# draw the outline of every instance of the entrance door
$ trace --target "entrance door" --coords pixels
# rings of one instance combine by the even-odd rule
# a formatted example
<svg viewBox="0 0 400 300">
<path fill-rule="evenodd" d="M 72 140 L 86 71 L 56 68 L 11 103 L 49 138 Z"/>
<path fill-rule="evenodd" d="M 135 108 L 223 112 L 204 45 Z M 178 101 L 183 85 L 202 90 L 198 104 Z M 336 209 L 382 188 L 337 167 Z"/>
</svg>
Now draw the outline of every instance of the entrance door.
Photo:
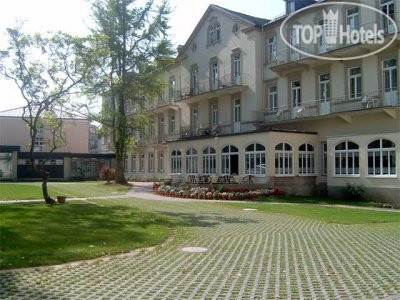
<svg viewBox="0 0 400 300">
<path fill-rule="evenodd" d="M 395 59 L 390 59 L 383 62 L 383 71 L 384 93 L 384 105 L 396 105 L 398 102 L 399 94 L 398 96 L 397 69 L 397 60 Z"/>
<path fill-rule="evenodd" d="M 234 99 L 233 118 L 233 129 L 235 133 L 236 133 L 240 132 L 241 128 L 241 100 L 239 99 L 235 100 Z"/>
<path fill-rule="evenodd" d="M 330 74 L 323 74 L 319 76 L 320 88 L 320 115 L 325 115 L 330 113 L 330 100 L 331 96 L 330 91 Z"/>
</svg>

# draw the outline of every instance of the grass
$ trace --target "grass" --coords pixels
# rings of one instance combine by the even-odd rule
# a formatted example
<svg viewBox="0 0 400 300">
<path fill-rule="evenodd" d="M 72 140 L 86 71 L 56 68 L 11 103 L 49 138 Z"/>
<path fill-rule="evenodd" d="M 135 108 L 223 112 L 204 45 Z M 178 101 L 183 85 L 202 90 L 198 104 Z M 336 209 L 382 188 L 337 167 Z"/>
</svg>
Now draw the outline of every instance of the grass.
<svg viewBox="0 0 400 300">
<path fill-rule="evenodd" d="M 9 204 L 0 206 L 0 269 L 6 269 L 50 265 L 88 259 L 106 255 L 126 252 L 134 249 L 152 246 L 160 243 L 166 239 L 170 234 L 177 221 L 157 213 L 142 211 L 132 207 L 121 207 L 113 205 L 108 207 L 103 207 L 81 202 L 75 202 L 62 205 L 49 206 L 42 204 Z"/>
<path fill-rule="evenodd" d="M 238 208 L 254 208 L 260 211 L 270 213 L 277 213 L 313 219 L 328 223 L 349 224 L 385 223 L 394 222 L 400 222 L 400 213 L 396 212 L 390 212 L 347 208 L 325 207 L 321 206 L 289 204 L 285 205 L 261 203 L 260 204 L 238 203 L 221 204 L 223 205 L 227 205 Z"/>
<path fill-rule="evenodd" d="M 367 207 L 382 207 L 384 203 L 372 201 L 353 201 L 337 199 L 327 198 L 310 197 L 306 197 L 294 196 L 289 195 L 287 196 L 275 196 L 259 198 L 255 201 L 265 202 L 286 203 L 309 204 L 337 205 L 347 205 Z"/>
<path fill-rule="evenodd" d="M 64 195 L 68 197 L 94 197 L 99 196 L 122 195 L 128 192 L 131 187 L 123 185 L 106 184 L 103 182 L 91 182 L 69 183 L 58 183 L 50 182 L 48 185 L 49 194 L 53 197 L 60 195 Z M 22 199 L 20 200 L 37 199 L 41 199 L 42 197 L 41 183 L 28 183 L 24 184 L 14 183 L 0 183 L 0 201 Z"/>
</svg>

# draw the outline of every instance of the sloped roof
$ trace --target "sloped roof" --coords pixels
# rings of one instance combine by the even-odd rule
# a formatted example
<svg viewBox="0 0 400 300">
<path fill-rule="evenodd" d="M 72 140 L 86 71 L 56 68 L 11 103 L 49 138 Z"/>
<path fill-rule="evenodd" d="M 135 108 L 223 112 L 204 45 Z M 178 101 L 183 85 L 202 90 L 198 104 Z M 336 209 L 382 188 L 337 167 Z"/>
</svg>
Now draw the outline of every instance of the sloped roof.
<svg viewBox="0 0 400 300">
<path fill-rule="evenodd" d="M 230 10 L 220 6 L 212 4 L 211 6 L 213 6 L 226 11 L 227 12 L 245 20 L 249 22 L 254 24 L 255 26 L 260 28 L 270 20 L 262 18 L 252 16 L 238 12 Z"/>
</svg>

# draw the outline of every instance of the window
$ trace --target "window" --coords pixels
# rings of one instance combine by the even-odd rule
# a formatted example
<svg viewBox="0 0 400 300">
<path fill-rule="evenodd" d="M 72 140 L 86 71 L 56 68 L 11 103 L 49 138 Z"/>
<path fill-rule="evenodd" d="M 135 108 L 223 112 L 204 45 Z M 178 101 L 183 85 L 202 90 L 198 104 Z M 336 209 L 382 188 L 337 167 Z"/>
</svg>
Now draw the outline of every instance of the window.
<svg viewBox="0 0 400 300">
<path fill-rule="evenodd" d="M 295 1 L 291 1 L 287 3 L 288 7 L 288 12 L 289 14 L 294 12 L 295 10 Z"/>
<path fill-rule="evenodd" d="M 163 172 L 164 170 L 164 152 L 160 151 L 159 153 L 158 151 L 158 172 Z"/>
<path fill-rule="evenodd" d="M 231 169 L 233 165 L 233 162 L 234 156 L 237 157 L 239 152 L 237 147 L 230 145 L 228 146 L 227 146 L 222 149 L 221 158 L 221 173 L 224 175 L 230 175 L 232 170 Z"/>
<path fill-rule="evenodd" d="M 176 81 L 174 77 L 171 77 L 169 83 L 169 99 L 171 100 L 175 100 L 176 94 Z"/>
<path fill-rule="evenodd" d="M 315 155 L 314 148 L 312 145 L 308 144 L 304 144 L 299 147 L 299 174 L 304 175 L 311 175 L 315 174 Z"/>
<path fill-rule="evenodd" d="M 239 33 L 240 28 L 238 24 L 236 23 L 235 23 L 232 29 L 232 32 L 236 35 L 240 34 Z"/>
<path fill-rule="evenodd" d="M 145 172 L 145 154 L 141 154 L 140 157 L 140 162 L 139 169 L 140 167 L 140 172 Z"/>
<path fill-rule="evenodd" d="M 385 92 L 389 92 L 396 91 L 398 86 L 397 71 L 397 60 L 395 59 L 388 59 L 390 60 L 385 60 L 383 63 L 383 70 L 384 90 Z"/>
<path fill-rule="evenodd" d="M 148 153 L 148 172 L 154 172 L 154 153 Z"/>
<path fill-rule="evenodd" d="M 379 139 L 372 142 L 368 145 L 368 175 L 375 176 L 383 176 L 396 175 L 396 152 L 395 143 L 389 140 L 385 139 Z"/>
<path fill-rule="evenodd" d="M 212 61 L 211 64 L 211 68 L 210 72 L 211 72 L 210 76 L 211 80 L 211 89 L 214 90 L 219 88 L 219 83 L 218 66 L 218 62 L 216 61 Z"/>
<path fill-rule="evenodd" d="M 322 74 L 320 75 L 319 76 L 319 92 L 320 100 L 324 102 L 329 101 L 331 97 L 330 86 L 330 74 Z"/>
<path fill-rule="evenodd" d="M 359 29 L 359 9 L 358 7 L 354 7 L 349 9 L 346 11 L 346 23 L 349 27 L 350 28 L 350 32 L 352 32 Z"/>
<path fill-rule="evenodd" d="M 160 136 L 164 136 L 165 130 L 164 116 L 162 113 L 160 116 L 159 114 L 158 123 L 158 135 Z"/>
<path fill-rule="evenodd" d="M 137 171 L 136 162 L 136 155 L 132 155 L 131 158 L 131 172 L 135 172 Z"/>
<path fill-rule="evenodd" d="M 208 29 L 208 45 L 213 45 L 221 41 L 221 27 L 219 23 L 214 21 L 214 23 L 209 26 Z"/>
<path fill-rule="evenodd" d="M 170 115 L 169 122 L 169 133 L 174 133 L 175 131 L 175 115 Z"/>
<path fill-rule="evenodd" d="M 237 51 L 232 55 L 233 79 L 233 83 L 236 84 L 241 84 L 241 53 Z"/>
<path fill-rule="evenodd" d="M 277 86 L 272 86 L 268 88 L 268 110 L 271 111 L 276 111 L 278 107 L 278 101 Z"/>
<path fill-rule="evenodd" d="M 129 171 L 128 166 L 128 157 L 126 156 L 124 160 L 124 172 L 128 172 Z"/>
<path fill-rule="evenodd" d="M 195 43 L 193 43 L 192 48 L 192 52 L 196 52 L 197 50 L 197 44 Z"/>
<path fill-rule="evenodd" d="M 272 37 L 268 38 L 267 43 L 267 52 L 268 62 L 271 62 L 276 61 L 277 57 L 277 40 L 275 35 L 274 37 Z"/>
<path fill-rule="evenodd" d="M 293 155 L 292 146 L 285 142 L 278 144 L 275 148 L 275 174 L 278 175 L 292 175 L 293 173 Z"/>
<path fill-rule="evenodd" d="M 209 175 L 213 175 L 216 174 L 216 153 L 215 149 L 211 147 L 208 147 L 203 150 L 203 158 L 202 156 L 203 164 L 203 174 Z"/>
<path fill-rule="evenodd" d="M 34 143 L 34 152 L 43 152 L 44 150 L 44 128 L 42 127 L 38 127 L 36 137 Z"/>
<path fill-rule="evenodd" d="M 193 132 L 197 132 L 198 128 L 198 108 L 192 108 L 191 111 L 191 129 Z"/>
<path fill-rule="evenodd" d="M 354 67 L 356 68 L 351 68 L 348 70 L 349 74 L 349 91 L 350 99 L 354 99 L 359 98 L 361 97 L 362 89 L 361 67 Z"/>
<path fill-rule="evenodd" d="M 257 144 L 252 144 L 245 148 L 245 174 L 256 175 L 265 175 L 266 173 L 266 161 L 265 148 L 263 145 L 259 144 L 255 143 Z"/>
<path fill-rule="evenodd" d="M 300 81 L 293 81 L 291 82 L 291 86 L 292 94 L 291 92 L 292 98 L 292 103 L 293 107 L 296 107 L 301 105 L 301 85 Z"/>
<path fill-rule="evenodd" d="M 190 80 L 191 86 L 191 94 L 194 95 L 198 94 L 199 91 L 198 86 L 198 67 L 195 65 L 193 65 L 191 71 L 191 82 Z"/>
<path fill-rule="evenodd" d="M 384 31 L 389 34 L 395 32 L 395 28 L 392 22 L 390 22 L 386 16 L 387 16 L 396 21 L 395 17 L 395 13 L 394 0 L 381 0 L 381 11 L 385 14 L 383 15 L 382 16 L 382 23 Z"/>
<path fill-rule="evenodd" d="M 186 174 L 197 174 L 198 172 L 198 166 L 197 162 L 198 162 L 197 152 L 198 151 L 193 148 L 190 148 L 190 149 L 186 151 Z"/>
<path fill-rule="evenodd" d="M 174 174 L 178 174 L 182 172 L 182 156 L 181 151 L 177 150 L 173 150 L 171 154 L 171 172 Z"/>
<path fill-rule="evenodd" d="M 323 149 L 322 154 L 322 175 L 325 176 L 327 175 L 327 166 L 328 162 L 327 155 L 327 143 L 323 143 L 322 146 Z"/>
<path fill-rule="evenodd" d="M 322 30 L 322 34 L 318 39 L 318 47 L 319 53 L 321 53 L 326 52 L 327 48 L 326 37 L 325 27 L 325 23 L 324 19 L 320 19 L 318 22 L 318 24 Z"/>
<path fill-rule="evenodd" d="M 335 174 L 341 176 L 350 176 L 359 175 L 359 146 L 353 142 L 347 141 L 338 144 L 335 148 Z"/>
<path fill-rule="evenodd" d="M 296 29 L 292 29 L 291 31 L 290 29 L 290 45 L 292 46 L 290 49 L 290 58 L 293 62 L 293 60 L 298 60 L 300 57 L 299 52 L 295 49 L 299 49 L 300 47 L 300 39 L 297 33 L 297 31 Z M 299 29 L 299 33 L 300 35 L 300 31 Z"/>
<path fill-rule="evenodd" d="M 218 23 L 216 24 L 215 25 L 216 41 L 217 42 L 219 42 L 221 37 L 221 29 L 219 24 Z"/>
<path fill-rule="evenodd" d="M 211 122 L 213 127 L 218 126 L 218 104 L 215 103 L 211 105 Z"/>
</svg>

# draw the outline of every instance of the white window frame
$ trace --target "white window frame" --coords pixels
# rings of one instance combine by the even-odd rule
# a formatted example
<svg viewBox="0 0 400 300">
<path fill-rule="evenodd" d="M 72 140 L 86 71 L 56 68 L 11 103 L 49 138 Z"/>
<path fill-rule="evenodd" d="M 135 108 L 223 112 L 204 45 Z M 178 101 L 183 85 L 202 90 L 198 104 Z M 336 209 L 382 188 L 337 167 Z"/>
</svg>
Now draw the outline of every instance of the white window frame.
<svg viewBox="0 0 400 300">
<path fill-rule="evenodd" d="M 199 128 L 199 109 L 197 107 L 193 107 L 192 109 L 191 107 L 191 129 L 193 132 L 197 132 Z"/>
<path fill-rule="evenodd" d="M 144 173 L 145 171 L 145 154 L 143 153 L 141 153 L 139 159 L 140 159 L 139 164 L 139 172 L 140 172 Z"/>
<path fill-rule="evenodd" d="M 186 157 L 185 155 L 186 161 L 186 174 L 191 175 L 197 175 L 198 173 L 198 153 L 196 149 L 192 148 L 191 148 L 186 151 Z"/>
<path fill-rule="evenodd" d="M 297 33 L 297 31 L 300 37 L 301 35 L 301 30 L 291 29 L 289 33 L 290 43 L 291 46 L 293 46 L 289 48 L 290 56 L 290 61 L 295 61 L 299 59 L 300 59 L 300 53 L 296 50 L 294 49 L 300 49 L 300 38 L 298 41 Z"/>
<path fill-rule="evenodd" d="M 323 73 L 325 74 L 320 74 L 318 75 L 319 79 L 319 100 L 326 102 L 330 101 L 331 97 L 330 75 L 330 74 L 331 73 Z M 327 79 L 322 79 L 323 76 L 325 76 L 327 75 L 330 77 Z M 325 95 L 323 95 L 323 91 L 325 91 Z M 326 94 L 328 94 L 327 91 L 329 91 L 329 95 Z"/>
<path fill-rule="evenodd" d="M 217 103 L 213 103 L 211 106 L 211 124 L 213 127 L 218 126 L 218 119 L 219 110 L 218 105 Z"/>
<path fill-rule="evenodd" d="M 356 99 L 360 99 L 362 96 L 363 87 L 362 86 L 362 68 L 359 66 L 355 67 L 353 67 L 348 69 L 348 82 L 349 88 L 348 86 L 349 92 L 349 99 L 353 99 L 352 100 Z M 351 76 L 351 71 L 357 69 L 361 70 L 360 71 L 359 73 L 352 75 Z M 352 95 L 352 81 L 354 81 L 354 92 Z M 359 85 L 360 83 L 360 92 L 359 94 L 357 93 L 358 89 L 358 83 Z M 359 84 L 358 82 L 358 78 L 359 80 Z"/>
<path fill-rule="evenodd" d="M 252 175 L 258 177 L 265 177 L 266 175 L 266 147 L 261 144 L 257 143 L 255 143 L 248 145 L 245 149 L 245 174 L 248 175 Z M 261 146 L 265 150 L 257 150 L 257 146 Z M 249 146 L 253 146 L 253 150 L 247 150 Z M 254 168 L 250 168 L 253 164 Z M 257 165 L 258 160 L 260 163 Z"/>
<path fill-rule="evenodd" d="M 267 62 L 269 63 L 273 62 L 277 60 L 277 38 L 278 37 L 274 36 L 267 39 Z"/>
<path fill-rule="evenodd" d="M 346 10 L 346 25 L 350 26 L 350 32 L 352 32 L 354 30 L 359 30 L 360 26 L 360 11 L 358 7 L 356 6 L 354 7 L 352 7 Z M 357 11 L 358 12 L 348 13 L 352 10 L 353 10 L 356 9 Z M 354 23 L 354 24 L 353 28 L 351 22 L 352 20 Z M 355 20 L 357 20 L 357 24 L 355 24 L 356 23 Z"/>
<path fill-rule="evenodd" d="M 224 147 L 223 147 L 221 151 L 221 173 L 223 175 L 230 175 L 231 173 L 231 155 L 239 155 L 239 151 L 237 147 L 232 145 L 228 145 Z M 226 148 L 227 147 L 229 147 L 229 151 L 227 152 L 222 152 L 222 150 Z M 236 151 L 232 151 L 232 147 L 236 148 L 238 150 Z"/>
<path fill-rule="evenodd" d="M 152 152 L 148 153 L 148 171 L 149 173 L 153 173 L 154 171 L 154 154 L 155 153 Z"/>
<path fill-rule="evenodd" d="M 292 107 L 296 107 L 301 106 L 302 101 L 301 100 L 301 81 L 299 80 L 293 80 L 295 81 L 291 81 L 291 93 Z M 299 86 L 294 86 L 294 82 L 295 83 L 298 82 L 299 84 Z"/>
<path fill-rule="evenodd" d="M 182 154 L 180 150 L 173 150 L 171 153 L 171 173 L 174 174 L 181 174 L 182 172 Z"/>
<path fill-rule="evenodd" d="M 333 171 L 333 177 L 360 177 L 360 148 L 358 144 L 354 142 L 346 140 L 348 141 L 343 141 L 336 144 L 334 149 L 333 166 L 334 166 Z M 348 145 L 350 142 L 356 144 L 358 147 L 358 149 L 349 149 Z M 345 142 L 345 150 L 337 150 L 336 147 Z M 346 172 L 342 173 L 342 164 L 341 166 L 342 159 L 345 159 L 345 165 L 344 167 L 345 171 Z M 349 163 L 351 157 L 352 162 L 352 166 L 351 168 L 352 172 L 349 172 L 350 168 L 349 167 Z M 339 155 L 339 166 L 337 166 L 336 161 L 337 155 Z M 355 165 L 358 160 L 358 171 L 357 173 Z M 339 169 L 339 173 L 337 173 L 337 169 Z"/>
<path fill-rule="evenodd" d="M 215 175 L 217 170 L 216 165 L 216 150 L 212 147 L 207 147 L 203 150 L 202 159 L 202 164 L 203 168 L 202 170 L 202 174 L 207 175 Z"/>
<path fill-rule="evenodd" d="M 392 59 L 387 59 L 383 61 L 382 60 L 383 79 L 382 77 L 383 83 L 383 88 L 384 92 L 389 92 L 396 91 L 398 88 L 398 74 L 397 59 L 395 58 L 390 58 Z M 388 90 L 386 87 L 386 77 L 385 75 L 386 71 L 389 75 L 390 86 Z M 385 67 L 385 63 L 393 60 L 397 63 L 393 66 Z M 397 80 L 395 82 L 393 79 L 393 72 L 397 72 L 396 73 Z M 395 83 L 395 86 L 391 84 Z"/>
<path fill-rule="evenodd" d="M 366 173 L 366 177 L 385 178 L 397 178 L 396 153 L 396 144 L 389 139 L 381 138 L 381 139 L 377 139 L 367 144 L 367 154 L 366 158 L 367 164 Z M 385 154 L 387 155 L 388 163 L 388 174 L 383 174 L 383 163 Z M 383 140 L 387 140 L 395 144 L 394 147 L 390 147 L 384 148 L 383 145 Z M 390 173 L 391 169 L 390 164 L 392 160 L 391 158 L 391 154 L 394 154 L 394 167 L 395 173 L 393 174 Z M 370 154 L 372 154 L 373 164 L 372 168 L 374 172 L 371 175 L 369 171 L 370 167 L 369 162 Z M 380 146 L 379 148 L 369 148 L 369 145 L 373 143 L 378 140 L 379 140 Z M 379 159 L 379 174 L 376 170 L 376 166 L 375 164 L 377 155 Z"/>
<path fill-rule="evenodd" d="M 299 166 L 298 164 L 299 171 L 299 175 L 302 176 L 315 176 L 316 174 L 315 153 L 315 147 L 309 143 L 305 143 L 305 144 L 300 145 L 298 150 Z M 301 146 L 305 146 L 305 150 L 300 150 Z"/>
<path fill-rule="evenodd" d="M 268 107 L 267 105 L 268 111 L 272 112 L 277 111 L 278 107 L 278 90 L 277 85 L 272 85 L 274 86 L 270 86 L 267 88 L 268 92 Z M 273 89 L 275 90 L 272 90 Z"/>
<path fill-rule="evenodd" d="M 275 176 L 278 177 L 284 177 L 293 176 L 294 174 L 293 153 L 293 146 L 286 142 L 283 142 L 276 145 L 274 149 L 275 153 Z M 282 144 L 282 150 L 277 150 L 277 147 L 281 144 Z M 286 150 L 285 147 L 287 144 L 290 148 L 290 150 Z"/>
<path fill-rule="evenodd" d="M 173 100 L 172 101 L 176 99 L 176 79 L 173 77 L 171 77 L 169 83 L 169 100 Z"/>
<path fill-rule="evenodd" d="M 169 133 L 174 133 L 175 131 L 175 115 L 170 115 L 169 120 Z"/>
</svg>

